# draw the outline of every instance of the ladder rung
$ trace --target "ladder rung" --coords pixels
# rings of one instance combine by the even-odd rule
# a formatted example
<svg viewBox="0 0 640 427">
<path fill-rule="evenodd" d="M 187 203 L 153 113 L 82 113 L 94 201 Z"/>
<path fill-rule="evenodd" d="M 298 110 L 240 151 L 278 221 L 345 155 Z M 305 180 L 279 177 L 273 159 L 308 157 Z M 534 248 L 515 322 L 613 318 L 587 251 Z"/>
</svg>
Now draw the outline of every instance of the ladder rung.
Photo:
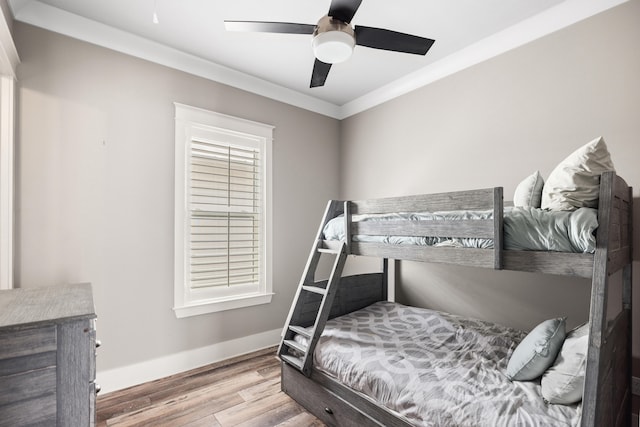
<svg viewBox="0 0 640 427">
<path fill-rule="evenodd" d="M 319 252 L 328 253 L 338 254 L 341 252 L 344 241 L 324 240 L 319 240 L 317 245 L 317 249 Z"/>
<path fill-rule="evenodd" d="M 293 325 L 289 325 L 289 329 L 294 332 L 307 338 L 311 338 L 311 333 L 307 331 L 304 327 Z"/>
<path fill-rule="evenodd" d="M 301 358 L 283 354 L 283 355 L 279 356 L 286 362 L 300 370 L 302 370 L 303 364 L 303 362 Z"/>
<path fill-rule="evenodd" d="M 320 248 L 320 246 L 317 250 L 321 253 L 324 253 L 336 255 L 340 254 L 341 251 L 338 249 L 324 248 Z"/>
<path fill-rule="evenodd" d="M 299 352 L 306 354 L 307 350 L 307 346 L 298 342 L 294 340 L 285 340 L 284 343 L 287 346 Z"/>
<path fill-rule="evenodd" d="M 326 294 L 326 290 L 323 288 L 318 287 L 314 286 L 302 286 L 302 288 L 303 290 L 315 293 L 322 295 L 324 295 Z"/>
</svg>

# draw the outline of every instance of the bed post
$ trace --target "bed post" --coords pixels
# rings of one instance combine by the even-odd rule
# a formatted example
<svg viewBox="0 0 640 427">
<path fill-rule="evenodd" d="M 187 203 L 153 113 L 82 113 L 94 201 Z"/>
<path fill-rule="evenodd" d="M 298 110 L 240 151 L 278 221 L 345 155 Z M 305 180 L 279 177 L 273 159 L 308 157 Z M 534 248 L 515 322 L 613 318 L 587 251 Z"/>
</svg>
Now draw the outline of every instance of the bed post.
<svg viewBox="0 0 640 427">
<path fill-rule="evenodd" d="M 628 349 L 626 357 L 627 361 L 626 377 L 628 381 L 626 386 L 628 390 L 628 400 L 624 405 L 628 413 L 627 417 L 631 418 L 631 382 L 633 374 L 632 370 L 633 362 L 633 357 L 632 350 L 633 346 L 632 295 L 632 286 L 633 240 L 633 194 L 632 187 L 628 187 L 628 231 L 625 236 L 628 236 L 629 259 L 629 263 L 624 266 L 622 274 L 623 276 L 623 292 L 622 296 L 623 310 L 629 313 L 629 320 L 627 343 Z"/>
<path fill-rule="evenodd" d="M 389 294 L 389 283 L 393 283 L 395 286 L 395 280 L 389 281 L 389 272 L 390 274 L 389 265 L 389 261 L 387 258 L 383 258 L 382 261 L 382 297 L 383 301 L 387 301 Z"/>
<path fill-rule="evenodd" d="M 504 213 L 503 200 L 503 187 L 495 187 L 494 190 L 493 210 L 494 224 L 494 269 L 503 269 L 503 262 L 502 258 L 503 254 L 503 217 Z"/>
<path fill-rule="evenodd" d="M 628 426 L 630 415 L 631 343 L 631 286 L 632 254 L 631 247 L 632 235 L 631 188 L 613 172 L 606 172 L 601 175 L 598 214 L 598 226 L 592 283 L 590 314 L 590 332 L 583 401 L 582 427 L 593 427 L 608 426 L 617 427 Z M 613 319 L 607 319 L 607 305 L 610 275 L 622 269 L 622 311 Z"/>
<path fill-rule="evenodd" d="M 346 246 L 347 254 L 351 254 L 351 243 L 352 235 L 351 226 L 352 222 L 351 205 L 351 201 L 345 201 L 343 209 L 344 213 L 344 239 Z"/>
</svg>

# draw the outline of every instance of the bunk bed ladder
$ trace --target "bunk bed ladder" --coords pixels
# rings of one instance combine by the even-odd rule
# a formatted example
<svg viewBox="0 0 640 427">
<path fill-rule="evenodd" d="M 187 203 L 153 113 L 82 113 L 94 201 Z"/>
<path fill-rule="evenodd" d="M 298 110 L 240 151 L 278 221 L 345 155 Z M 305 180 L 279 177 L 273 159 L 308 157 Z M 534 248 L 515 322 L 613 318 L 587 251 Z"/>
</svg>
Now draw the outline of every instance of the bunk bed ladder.
<svg viewBox="0 0 640 427">
<path fill-rule="evenodd" d="M 314 350 L 331 312 L 334 298 L 338 289 L 342 272 L 348 253 L 348 232 L 346 238 L 339 242 L 335 242 L 329 246 L 322 238 L 322 231 L 325 224 L 338 213 L 346 212 L 345 221 L 350 221 L 348 210 L 348 203 L 344 203 L 345 209 L 342 209 L 342 202 L 331 201 L 327 208 L 317 237 L 311 251 L 295 297 L 294 302 L 283 332 L 283 337 L 278 350 L 278 355 L 282 360 L 300 371 L 306 376 L 310 376 Z M 333 255 L 334 259 L 328 280 L 315 281 L 315 274 L 322 254 Z M 304 337 L 304 343 L 294 340 L 296 334 Z"/>
</svg>

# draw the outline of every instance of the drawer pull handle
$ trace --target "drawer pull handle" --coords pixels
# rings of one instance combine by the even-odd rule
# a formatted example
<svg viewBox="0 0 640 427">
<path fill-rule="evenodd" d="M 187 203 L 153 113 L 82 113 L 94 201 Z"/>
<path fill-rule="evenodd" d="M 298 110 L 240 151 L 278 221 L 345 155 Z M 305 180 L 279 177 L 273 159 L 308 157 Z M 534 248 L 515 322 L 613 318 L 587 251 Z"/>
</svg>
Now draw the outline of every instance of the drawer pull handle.
<svg viewBox="0 0 640 427">
<path fill-rule="evenodd" d="M 332 409 L 328 407 L 325 407 L 324 410 L 326 413 L 332 415 L 333 413 Z"/>
<path fill-rule="evenodd" d="M 101 386 L 99 384 L 95 383 L 95 394 L 97 395 L 101 390 Z"/>
<path fill-rule="evenodd" d="M 98 348 L 102 345 L 101 341 L 99 340 L 95 340 L 95 347 Z"/>
</svg>

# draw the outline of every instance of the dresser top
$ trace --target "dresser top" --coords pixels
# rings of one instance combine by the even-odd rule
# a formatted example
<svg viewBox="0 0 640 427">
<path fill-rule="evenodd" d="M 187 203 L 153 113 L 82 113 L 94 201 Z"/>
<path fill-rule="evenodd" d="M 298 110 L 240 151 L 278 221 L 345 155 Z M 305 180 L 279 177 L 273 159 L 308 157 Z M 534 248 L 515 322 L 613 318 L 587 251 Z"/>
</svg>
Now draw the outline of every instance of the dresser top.
<svg viewBox="0 0 640 427">
<path fill-rule="evenodd" d="M 42 322 L 61 321 L 85 317 L 90 318 L 96 317 L 93 301 L 91 284 L 87 283 L 28 289 L 0 290 L 0 328 L 14 326 L 24 326 Z"/>
</svg>

